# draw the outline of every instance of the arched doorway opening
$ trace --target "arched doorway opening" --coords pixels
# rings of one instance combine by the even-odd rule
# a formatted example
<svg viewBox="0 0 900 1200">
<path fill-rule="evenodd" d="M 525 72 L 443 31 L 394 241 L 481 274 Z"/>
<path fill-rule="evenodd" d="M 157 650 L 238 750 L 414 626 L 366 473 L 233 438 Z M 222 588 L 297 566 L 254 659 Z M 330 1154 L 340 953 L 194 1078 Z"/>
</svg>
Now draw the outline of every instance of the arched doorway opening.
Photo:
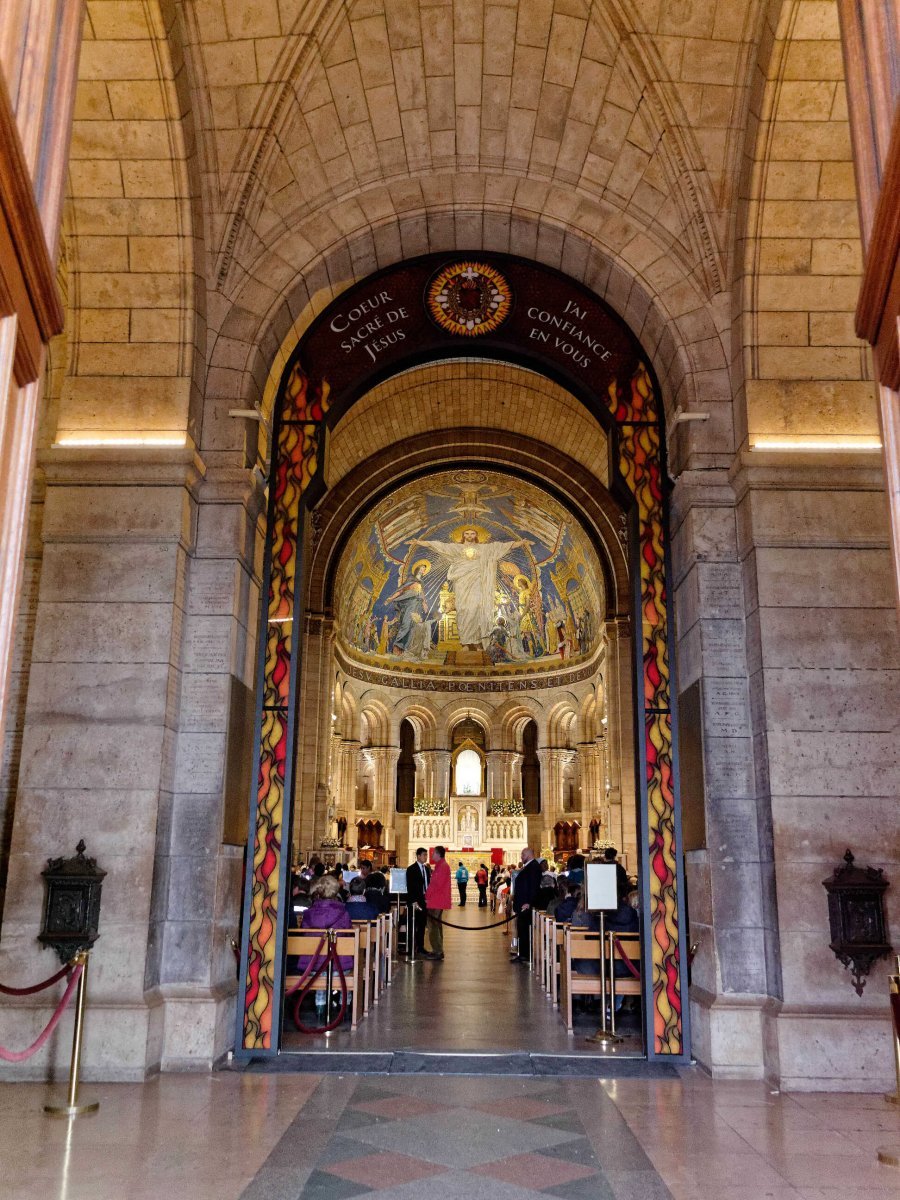
<svg viewBox="0 0 900 1200">
<path fill-rule="evenodd" d="M 679 1062 L 688 1053 L 680 934 L 684 921 L 673 745 L 660 409 L 645 355 L 621 321 L 584 289 L 549 269 L 499 255 L 455 265 L 432 255 L 358 286 L 329 308 L 301 341 L 283 376 L 273 461 L 267 560 L 266 653 L 260 669 L 260 770 L 253 808 L 254 843 L 247 887 L 240 1053 L 270 1053 L 277 1048 L 281 1000 L 278 975 L 285 930 L 277 918 L 285 868 L 280 846 L 293 806 L 299 667 L 292 627 L 303 606 L 324 613 L 343 542 L 363 502 L 378 502 L 388 488 L 448 461 L 448 445 L 459 444 L 456 462 L 496 464 L 505 457 L 527 478 L 560 480 L 560 494 L 580 509 L 599 505 L 598 534 L 612 591 L 623 599 L 613 618 L 620 646 L 628 646 L 629 624 L 637 631 L 632 658 L 638 758 L 634 774 L 640 831 L 635 853 L 643 891 L 646 1042 L 649 1055 Z M 549 443 L 520 432 L 505 445 L 503 428 L 480 441 L 466 428 L 437 438 L 428 429 L 395 443 L 390 461 L 362 473 L 346 463 L 340 486 L 330 486 L 319 466 L 326 427 L 335 431 L 345 416 L 364 414 L 367 397 L 431 363 L 467 362 L 464 353 L 483 365 L 497 359 L 565 387 L 601 431 L 606 454 L 588 467 L 584 486 L 579 465 L 565 471 Z M 436 646 L 450 672 L 501 674 L 515 651 L 552 659 L 560 679 L 592 645 L 591 615 L 578 598 L 581 581 L 575 576 L 553 578 L 560 600 L 537 638 L 532 630 L 511 632 L 501 600 L 483 586 L 469 596 L 458 575 L 447 575 L 457 607 L 425 606 L 416 597 L 436 565 L 427 555 L 410 561 L 390 600 L 405 613 L 364 629 L 369 652 L 427 657 Z M 542 808 L 546 808 L 545 781 L 550 782 L 563 812 L 576 801 L 576 785 L 560 794 L 575 747 L 570 737 L 558 746 L 538 747 Z M 300 510 L 315 504 L 317 539 L 329 544 L 328 556 L 310 570 L 309 591 L 296 588 Z M 488 531 L 482 539 L 477 516 L 464 513 L 453 552 L 445 534 L 422 542 L 451 562 L 498 539 Z M 365 753 L 371 765 L 372 809 L 384 810 L 384 780 L 396 780 L 393 746 L 370 739 Z M 608 812 L 612 796 L 600 747 L 586 757 L 577 791 Z M 475 322 L 443 303 L 458 285 L 493 300 Z M 395 327 L 390 338 L 343 336 L 358 317 L 379 307 L 382 321 Z M 490 764 L 496 778 L 514 780 L 522 765 L 511 759 Z M 449 784 L 448 767 L 435 745 L 433 775 Z M 574 695 L 564 707 L 575 722 L 584 699 Z M 361 681 L 378 678 L 369 665 L 357 665 Z M 514 583 L 525 564 L 508 559 Z M 498 686 L 488 677 L 474 691 Z M 268 766 L 283 763 L 282 777 Z M 617 670 L 629 670 L 620 653 Z"/>
<path fill-rule="evenodd" d="M 412 724 L 407 718 L 400 722 L 399 733 L 399 755 L 397 763 L 396 798 L 396 812 L 408 814 L 414 812 L 414 801 L 416 793 L 415 732 Z"/>
</svg>

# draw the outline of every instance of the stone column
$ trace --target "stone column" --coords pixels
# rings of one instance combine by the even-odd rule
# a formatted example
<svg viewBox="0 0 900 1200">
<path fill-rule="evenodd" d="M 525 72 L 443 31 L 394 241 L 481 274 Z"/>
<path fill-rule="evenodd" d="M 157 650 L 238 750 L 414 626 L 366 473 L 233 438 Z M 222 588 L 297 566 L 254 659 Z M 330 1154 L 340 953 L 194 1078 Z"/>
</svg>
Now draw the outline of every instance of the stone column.
<svg viewBox="0 0 900 1200">
<path fill-rule="evenodd" d="M 416 753 L 415 758 L 417 766 L 417 797 L 430 799 L 437 798 L 446 798 L 449 793 L 449 784 L 444 781 L 448 764 L 444 760 L 448 752 L 439 750 L 423 750 Z"/>
<path fill-rule="evenodd" d="M 360 741 L 346 738 L 341 740 L 340 755 L 340 777 L 339 808 L 348 821 L 348 837 L 356 818 L 356 797 L 359 762 Z"/>
<path fill-rule="evenodd" d="M 370 819 L 381 821 L 384 831 L 384 844 L 386 848 L 394 848 L 396 817 L 396 769 L 400 754 L 400 746 L 365 747 L 363 753 L 374 768 L 374 792 L 372 813 Z"/>
<path fill-rule="evenodd" d="M 634 647 L 628 618 L 617 618 L 606 623 L 607 645 L 607 660 L 605 676 L 606 706 L 607 777 L 610 785 L 605 799 L 610 809 L 610 826 L 607 835 L 614 840 L 619 848 L 628 851 L 630 863 L 639 864 L 637 808 L 639 801 L 634 750 L 634 724 L 635 716 L 633 682 L 634 671 L 633 662 Z"/>
<path fill-rule="evenodd" d="M 207 845 L 207 795 L 197 798 L 196 814 L 174 806 L 179 697 L 185 656 L 183 642 L 186 566 L 197 528 L 197 497 L 204 466 L 191 450 L 55 449 L 43 463 L 47 484 L 43 532 L 45 542 L 9 867 L 9 888 L 0 947 L 0 978 L 41 978 L 52 970 L 51 956 L 34 940 L 42 918 L 44 887 L 39 871 L 48 857 L 72 854 L 80 837 L 106 871 L 99 940 L 92 956 L 91 1019 L 87 1024 L 83 1060 L 86 1077 L 141 1079 L 166 1058 L 163 970 L 165 945 L 153 923 L 168 910 L 169 896 L 188 883 L 160 862 L 167 879 L 154 878 L 157 844 L 177 814 L 185 836 Z M 214 917 L 217 863 L 214 854 L 207 871 L 196 878 L 196 903 L 202 910 L 203 932 L 193 941 L 198 984 L 210 998 L 213 970 L 208 928 Z M 45 1024 L 53 1003 L 4 1003 L 4 1042 L 27 1045 Z M 5 1076 L 41 1078 L 68 1070 L 68 1039 L 56 1037 L 28 1063 L 2 1069 Z M 212 784 L 221 788 L 221 761 L 211 749 L 196 762 L 199 773 L 219 771 Z M 198 1059 L 212 1059 L 212 1039 L 204 1026 Z M 221 792 L 215 797 L 221 821 Z"/>
<path fill-rule="evenodd" d="M 451 785 L 450 773 L 451 769 L 451 754 L 449 750 L 438 749 L 429 752 L 433 757 L 434 766 L 433 773 L 434 799 L 449 800 Z"/>
<path fill-rule="evenodd" d="M 690 901 L 690 939 L 701 944 L 692 968 L 691 1008 L 694 1054 L 715 1074 L 762 1075 L 765 1069 L 763 1011 L 780 990 L 778 941 L 768 800 L 757 795 L 747 663 L 744 588 L 738 556 L 734 494 L 723 471 L 701 470 L 682 473 L 673 494 L 672 543 L 675 612 L 678 637 L 677 682 L 685 715 L 691 689 L 698 693 L 699 729 L 682 728 L 682 739 L 692 736 L 702 749 L 705 797 L 681 789 L 685 813 L 692 805 L 694 817 L 683 826 L 696 830 L 684 856 Z"/>
<path fill-rule="evenodd" d="M 428 774 L 429 776 L 429 763 L 425 753 L 420 751 L 413 754 L 416 771 L 414 793 L 414 798 L 421 798 L 429 795 Z"/>
<path fill-rule="evenodd" d="M 331 726 L 333 666 L 333 621 L 320 614 L 309 613 L 305 618 L 297 724 L 297 765 L 294 788 L 295 802 L 294 827 L 298 829 L 301 854 L 316 850 L 324 832 L 325 814 L 317 800 L 322 788 L 327 786 L 327 765 Z"/>
<path fill-rule="evenodd" d="M 509 752 L 508 767 L 508 776 L 509 798 L 522 800 L 522 775 L 521 771 L 523 755 L 517 752 Z"/>
<path fill-rule="evenodd" d="M 507 794 L 504 790 L 505 776 L 504 751 L 493 750 L 486 753 L 487 777 L 487 796 L 488 800 L 495 798 L 507 798 Z"/>
<path fill-rule="evenodd" d="M 856 997 L 846 971 L 830 951 L 828 917 L 821 886 L 850 846 L 860 864 L 881 867 L 892 882 L 900 877 L 896 790 L 885 785 L 900 778 L 900 742 L 897 735 L 900 667 L 889 531 L 880 465 L 864 454 L 832 454 L 825 472 L 821 463 L 755 453 L 742 455 L 731 473 L 737 497 L 737 543 L 747 615 L 746 648 L 755 801 L 752 825 L 726 792 L 709 813 L 708 846 L 717 947 L 743 933 L 748 984 L 764 981 L 778 1002 L 765 1004 L 762 1015 L 766 1067 L 788 1089 L 828 1086 L 880 1090 L 893 1085 L 890 1028 L 885 1003 L 889 962 L 875 964 L 862 997 Z M 704 694 L 704 727 L 715 743 L 734 736 L 730 724 L 742 714 L 743 690 L 730 678 Z M 893 887 L 886 896 L 890 927 L 900 921 L 900 906 Z M 716 782 L 733 779 L 735 768 L 713 756 Z M 755 858 L 735 847 L 739 840 L 756 847 Z M 734 862 L 714 861 L 722 846 Z M 761 899 L 751 908 L 753 887 Z"/>
</svg>

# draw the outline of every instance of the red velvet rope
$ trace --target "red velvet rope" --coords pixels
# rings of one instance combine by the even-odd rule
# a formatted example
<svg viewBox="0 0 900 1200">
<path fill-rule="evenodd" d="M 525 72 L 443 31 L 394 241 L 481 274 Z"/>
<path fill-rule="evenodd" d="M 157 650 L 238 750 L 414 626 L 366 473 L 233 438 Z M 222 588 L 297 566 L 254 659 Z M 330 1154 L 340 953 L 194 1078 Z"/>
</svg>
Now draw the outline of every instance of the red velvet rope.
<svg viewBox="0 0 900 1200">
<path fill-rule="evenodd" d="M 15 996 L 26 996 L 35 994 L 50 987 L 67 975 L 71 968 L 71 964 L 66 964 L 61 970 L 42 982 L 38 984 L 23 988 L 17 988 L 0 984 L 0 994 Z"/>
<path fill-rule="evenodd" d="M 0 1045 L 0 1060 L 15 1063 L 24 1061 L 40 1050 L 46 1043 L 62 1016 L 74 992 L 83 970 L 83 964 L 78 964 L 72 969 L 70 978 L 66 989 L 57 1007 L 44 1030 L 34 1042 L 23 1051 L 11 1051 Z"/>
<path fill-rule="evenodd" d="M 345 976 L 341 961 L 341 957 L 338 953 L 336 941 L 331 941 L 328 951 L 307 984 L 306 981 L 317 960 L 327 938 L 327 934 L 322 937 L 301 978 L 289 991 L 286 998 L 296 994 L 293 1010 L 293 1022 L 298 1032 L 311 1035 L 328 1032 L 338 1027 L 343 1021 L 346 1012 L 348 995 Z M 329 960 L 336 966 L 339 977 L 341 992 L 341 1004 L 337 1016 L 330 1022 L 325 1025 L 311 1027 L 304 1024 L 300 1018 L 300 1009 L 304 998 L 309 992 L 316 980 L 327 967 Z"/>
<path fill-rule="evenodd" d="M 618 938 L 613 938 L 615 949 L 616 949 L 629 972 L 636 980 L 640 980 L 640 974 L 631 961 Z"/>
</svg>

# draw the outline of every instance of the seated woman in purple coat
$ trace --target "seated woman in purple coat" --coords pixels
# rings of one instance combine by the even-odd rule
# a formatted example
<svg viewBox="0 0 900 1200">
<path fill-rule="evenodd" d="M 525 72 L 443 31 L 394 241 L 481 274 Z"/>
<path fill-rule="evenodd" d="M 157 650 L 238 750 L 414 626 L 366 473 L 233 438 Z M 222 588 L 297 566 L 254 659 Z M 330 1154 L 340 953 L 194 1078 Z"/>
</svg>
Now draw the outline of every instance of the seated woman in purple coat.
<svg viewBox="0 0 900 1200">
<path fill-rule="evenodd" d="M 348 930 L 352 928 L 351 916 L 343 902 L 339 897 L 340 883 L 334 875 L 323 875 L 312 883 L 310 890 L 311 904 L 303 914 L 301 928 L 319 930 L 331 929 Z M 296 970 L 302 974 L 310 963 L 312 955 L 302 955 L 297 957 Z M 352 969 L 353 961 L 352 956 L 341 956 L 341 966 L 346 971 Z M 322 951 L 323 957 L 327 950 L 327 944 Z"/>
</svg>

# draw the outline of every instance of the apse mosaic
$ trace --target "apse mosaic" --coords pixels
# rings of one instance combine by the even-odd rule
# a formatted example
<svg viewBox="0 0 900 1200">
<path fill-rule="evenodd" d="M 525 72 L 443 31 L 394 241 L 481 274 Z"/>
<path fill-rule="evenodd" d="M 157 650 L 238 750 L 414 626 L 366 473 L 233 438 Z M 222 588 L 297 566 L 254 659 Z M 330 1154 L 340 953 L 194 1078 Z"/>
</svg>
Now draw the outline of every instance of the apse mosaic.
<svg viewBox="0 0 900 1200">
<path fill-rule="evenodd" d="M 337 576 L 338 633 L 344 648 L 362 660 L 389 667 L 415 664 L 469 670 L 533 671 L 589 659 L 598 645 L 605 609 L 601 567 L 587 535 L 558 502 L 535 486 L 500 472 L 456 469 L 407 483 L 380 503 L 356 529 L 342 555 Z"/>
</svg>

